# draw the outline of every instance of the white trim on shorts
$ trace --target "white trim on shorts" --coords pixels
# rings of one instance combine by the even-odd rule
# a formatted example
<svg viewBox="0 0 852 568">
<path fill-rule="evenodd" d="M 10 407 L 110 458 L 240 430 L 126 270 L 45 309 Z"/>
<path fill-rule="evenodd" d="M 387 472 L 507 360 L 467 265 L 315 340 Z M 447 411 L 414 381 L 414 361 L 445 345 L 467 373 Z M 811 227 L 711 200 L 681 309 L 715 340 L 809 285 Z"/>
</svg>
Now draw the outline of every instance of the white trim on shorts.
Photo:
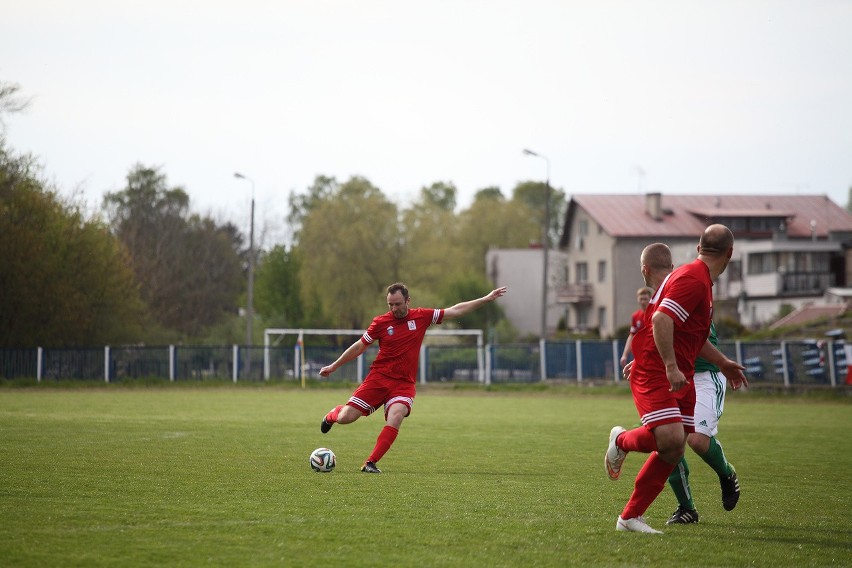
<svg viewBox="0 0 852 568">
<path fill-rule="evenodd" d="M 387 415 L 390 407 L 394 404 L 399 403 L 404 404 L 408 409 L 406 416 L 410 415 L 414 399 L 410 397 L 396 396 L 387 401 L 384 406 L 385 417 L 387 420 Z"/>
<path fill-rule="evenodd" d="M 367 416 L 373 413 L 376 409 L 365 402 L 364 400 L 354 396 L 353 396 L 347 401 L 358 407 Z"/>
</svg>

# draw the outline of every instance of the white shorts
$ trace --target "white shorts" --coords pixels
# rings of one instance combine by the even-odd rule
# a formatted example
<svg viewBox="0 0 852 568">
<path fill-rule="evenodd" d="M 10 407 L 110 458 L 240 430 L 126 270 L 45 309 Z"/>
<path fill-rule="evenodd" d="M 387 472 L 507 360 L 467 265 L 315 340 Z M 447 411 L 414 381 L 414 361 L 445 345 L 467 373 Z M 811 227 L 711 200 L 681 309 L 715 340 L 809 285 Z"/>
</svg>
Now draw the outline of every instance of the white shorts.
<svg viewBox="0 0 852 568">
<path fill-rule="evenodd" d="M 718 432 L 718 423 L 723 411 L 726 388 L 726 378 L 719 372 L 705 371 L 696 373 L 693 378 L 696 394 L 696 400 L 694 416 L 695 424 L 695 431 L 710 437 L 715 436 Z"/>
</svg>

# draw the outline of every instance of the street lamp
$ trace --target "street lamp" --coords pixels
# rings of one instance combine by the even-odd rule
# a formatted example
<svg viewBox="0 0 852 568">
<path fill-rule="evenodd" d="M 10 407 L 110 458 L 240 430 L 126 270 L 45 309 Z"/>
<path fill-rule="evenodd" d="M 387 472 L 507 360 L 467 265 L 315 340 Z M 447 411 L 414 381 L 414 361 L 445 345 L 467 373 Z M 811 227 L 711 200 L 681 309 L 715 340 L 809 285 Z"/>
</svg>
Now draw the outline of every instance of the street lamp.
<svg viewBox="0 0 852 568">
<path fill-rule="evenodd" d="M 528 149 L 523 149 L 523 154 L 543 159 L 546 163 L 546 179 L 545 196 L 544 219 L 542 227 L 542 241 L 543 257 L 541 321 L 541 340 L 546 339 L 547 328 L 546 324 L 548 281 L 548 259 L 549 237 L 550 211 L 550 187 L 549 183 L 550 171 L 550 161 L 547 157 L 543 155 Z"/>
<path fill-rule="evenodd" d="M 255 257 L 254 252 L 254 237 L 255 185 L 252 179 L 238 172 L 234 172 L 234 177 L 246 180 L 250 182 L 252 188 L 249 252 L 248 280 L 246 317 L 247 321 L 246 328 L 246 346 L 252 347 L 253 325 L 253 298 Z"/>
</svg>

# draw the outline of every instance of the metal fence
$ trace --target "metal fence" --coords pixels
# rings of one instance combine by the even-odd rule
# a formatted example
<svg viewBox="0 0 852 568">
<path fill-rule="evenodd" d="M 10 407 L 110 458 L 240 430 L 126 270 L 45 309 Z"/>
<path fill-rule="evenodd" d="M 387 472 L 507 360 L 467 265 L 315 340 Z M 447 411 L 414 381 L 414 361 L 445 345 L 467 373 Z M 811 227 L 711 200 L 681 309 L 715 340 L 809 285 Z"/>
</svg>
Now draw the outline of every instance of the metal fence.
<svg viewBox="0 0 852 568">
<path fill-rule="evenodd" d="M 338 356 L 342 349 L 328 346 L 269 346 L 251 347 L 233 346 L 129 346 L 83 349 L 54 348 L 0 349 L 0 377 L 6 379 L 33 378 L 39 381 L 96 381 L 116 383 L 131 379 L 158 378 L 184 382 L 209 380 L 254 381 L 276 380 L 300 381 L 304 378 L 320 379 L 319 370 Z M 472 345 L 425 345 L 421 348 L 419 383 L 444 382 L 493 384 L 502 383 L 531 383 L 545 380 L 615 382 L 621 381 L 619 359 L 624 345 L 622 341 L 541 341 L 537 343 Z M 719 349 L 729 357 L 742 363 L 751 384 L 784 387 L 817 386 L 835 387 L 852 383 L 852 345 L 840 340 L 720 342 Z M 360 382 L 379 350 L 373 346 L 357 359 L 341 367 L 327 380 Z"/>
</svg>

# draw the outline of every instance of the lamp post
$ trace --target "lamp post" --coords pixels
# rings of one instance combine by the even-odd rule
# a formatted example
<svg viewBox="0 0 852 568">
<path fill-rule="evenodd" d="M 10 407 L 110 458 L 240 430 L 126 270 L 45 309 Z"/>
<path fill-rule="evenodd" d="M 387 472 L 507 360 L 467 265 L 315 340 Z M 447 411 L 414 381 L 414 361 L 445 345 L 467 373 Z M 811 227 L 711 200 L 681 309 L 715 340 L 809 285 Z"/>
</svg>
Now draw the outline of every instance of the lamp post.
<svg viewBox="0 0 852 568">
<path fill-rule="evenodd" d="M 254 221 L 255 201 L 254 197 L 255 191 L 255 185 L 252 179 L 238 172 L 234 172 L 234 177 L 246 180 L 250 182 L 252 188 L 249 252 L 248 281 L 246 318 L 247 322 L 246 327 L 246 346 L 251 347 L 253 343 L 252 339 L 253 333 L 253 297 L 255 257 L 254 252 Z M 249 356 L 248 361 L 251 361 Z"/>
<path fill-rule="evenodd" d="M 549 237 L 550 211 L 550 187 L 549 183 L 550 171 L 550 161 L 547 157 L 543 155 L 528 149 L 523 149 L 523 154 L 543 159 L 546 163 L 545 203 L 544 212 L 544 220 L 542 226 L 542 245 L 543 253 L 541 315 L 541 330 L 540 335 L 542 340 L 546 339 L 547 329 L 547 323 L 546 319 L 547 309 L 548 275 L 548 259 Z"/>
</svg>

